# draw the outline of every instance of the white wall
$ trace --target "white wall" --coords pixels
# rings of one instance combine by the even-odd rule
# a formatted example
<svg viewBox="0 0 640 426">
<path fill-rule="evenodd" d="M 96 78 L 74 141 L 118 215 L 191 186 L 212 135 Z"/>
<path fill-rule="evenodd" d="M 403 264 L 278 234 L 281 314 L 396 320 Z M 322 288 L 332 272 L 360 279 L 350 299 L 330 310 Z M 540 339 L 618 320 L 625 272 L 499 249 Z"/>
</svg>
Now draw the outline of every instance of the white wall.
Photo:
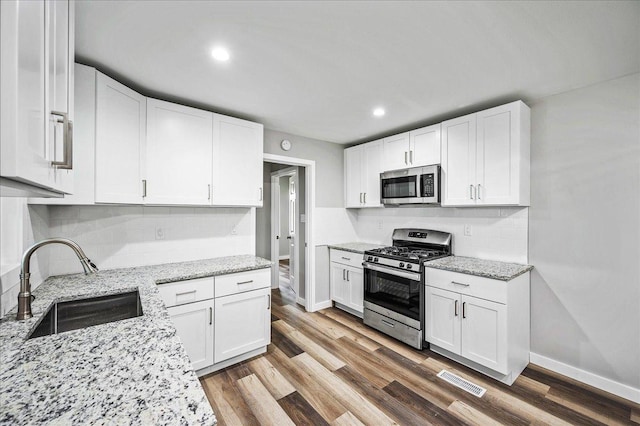
<svg viewBox="0 0 640 426">
<path fill-rule="evenodd" d="M 635 387 L 640 397 L 640 272 L 640 73 L 542 99 L 532 104 L 530 243 L 530 262 L 536 266 L 532 274 L 531 305 L 531 351 L 544 357 L 622 384 Z"/>
<path fill-rule="evenodd" d="M 528 227 L 528 207 L 488 208 L 445 208 L 420 206 L 422 207 L 381 208 L 356 210 L 357 218 L 354 224 L 358 240 L 391 245 L 393 229 L 410 227 L 432 229 L 453 233 L 453 253 L 458 256 L 468 256 L 508 262 L 527 263 Z M 472 236 L 464 236 L 464 226 L 467 224 L 471 226 Z"/>
<path fill-rule="evenodd" d="M 50 206 L 50 235 L 68 237 L 78 242 L 90 259 L 101 269 L 107 269 L 193 260 L 239 254 L 255 254 L 255 214 L 251 208 L 210 208 L 119 206 Z M 81 266 L 71 251 L 60 250 L 50 253 L 50 274 L 55 275 L 82 272 Z M 157 239 L 157 232 L 160 228 L 165 239 Z"/>
<path fill-rule="evenodd" d="M 17 305 L 17 297 L 19 290 L 19 279 L 21 256 L 26 249 L 36 242 L 48 237 L 48 230 L 49 214 L 46 206 L 28 206 L 26 198 L 0 198 L 0 238 L 1 242 L 0 253 L 1 264 L 0 269 L 0 317 L 3 317 L 6 313 Z M 34 254 L 31 260 L 31 288 L 35 288 L 49 276 L 48 267 L 49 253 L 57 248 L 49 247 L 43 247 Z"/>
</svg>

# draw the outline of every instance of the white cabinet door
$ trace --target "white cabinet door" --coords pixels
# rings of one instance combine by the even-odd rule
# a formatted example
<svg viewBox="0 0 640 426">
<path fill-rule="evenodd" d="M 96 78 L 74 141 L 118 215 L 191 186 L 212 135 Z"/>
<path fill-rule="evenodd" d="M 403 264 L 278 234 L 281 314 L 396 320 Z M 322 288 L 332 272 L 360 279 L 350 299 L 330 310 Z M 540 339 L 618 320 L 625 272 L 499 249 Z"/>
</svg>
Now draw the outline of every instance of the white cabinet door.
<svg viewBox="0 0 640 426">
<path fill-rule="evenodd" d="M 382 163 L 382 167 L 383 171 L 395 170 L 410 167 L 409 159 L 410 141 L 409 132 L 391 136 L 384 139 L 383 145 L 384 157 Z"/>
<path fill-rule="evenodd" d="M 347 267 L 347 288 L 349 292 L 349 299 L 347 306 L 362 314 L 363 312 L 364 283 L 363 268 L 359 268 Z"/>
<path fill-rule="evenodd" d="M 519 103 L 511 103 L 477 113 L 477 175 L 475 184 L 477 184 L 477 204 L 497 205 L 519 204 L 519 160 L 520 156 L 519 143 L 519 118 L 518 109 Z"/>
<path fill-rule="evenodd" d="M 191 361 L 194 370 L 198 370 L 213 365 L 214 361 L 214 327 L 213 323 L 214 315 L 214 299 L 178 306 L 168 308 L 169 313 L 176 328 L 177 334 L 184 346 Z"/>
<path fill-rule="evenodd" d="M 140 204 L 143 200 L 143 172 L 141 168 L 144 163 L 144 149 L 146 138 L 146 98 L 103 74 L 96 72 L 96 91 L 97 95 L 96 104 L 96 202 Z"/>
<path fill-rule="evenodd" d="M 460 354 L 461 330 L 460 323 L 461 317 L 460 294 L 428 286 L 426 288 L 426 300 L 425 309 L 426 313 L 425 324 L 427 332 L 426 335 L 426 340 L 430 343 L 456 354 Z"/>
<path fill-rule="evenodd" d="M 215 332 L 214 361 L 217 363 L 265 346 L 270 343 L 270 304 L 271 300 L 269 287 L 262 289 L 221 297 L 215 299 Z"/>
<path fill-rule="evenodd" d="M 146 181 L 147 189 L 144 204 L 183 205 L 209 205 L 211 196 L 213 116 L 211 112 L 201 110 L 154 99 L 147 99 Z"/>
<path fill-rule="evenodd" d="M 409 133 L 410 137 L 410 162 L 412 167 L 416 167 L 437 164 L 441 164 L 441 124 L 434 125 L 414 130 Z"/>
<path fill-rule="evenodd" d="M 51 154 L 46 137 L 48 122 L 45 94 L 46 94 L 46 41 L 45 24 L 46 14 L 45 1 L 1 1 L 0 6 L 0 50 L 2 54 L 0 78 L 0 103 L 1 120 L 0 133 L 0 175 L 9 178 L 47 188 L 55 188 L 54 171 L 51 165 Z"/>
<path fill-rule="evenodd" d="M 442 148 L 442 167 L 443 193 L 442 206 L 454 206 L 475 205 L 476 201 L 476 113 L 443 122 L 441 126 Z"/>
<path fill-rule="evenodd" d="M 505 305 L 473 297 L 462 295 L 462 339 L 460 355 L 468 359 L 504 374 L 508 374 L 507 361 L 507 309 Z"/>
<path fill-rule="evenodd" d="M 263 198 L 262 178 L 263 162 L 263 125 L 217 114 L 213 115 L 213 165 L 212 204 L 224 206 L 262 206 Z"/>
<path fill-rule="evenodd" d="M 345 208 L 360 208 L 363 202 L 362 180 L 362 153 L 363 151 L 361 146 L 355 147 L 344 149 L 344 165 L 345 193 Z"/>
<path fill-rule="evenodd" d="M 383 152 L 383 140 L 362 144 L 361 171 L 361 187 L 363 194 L 363 207 L 378 207 L 382 206 L 380 199 L 380 173 L 382 170 L 381 164 Z"/>
<path fill-rule="evenodd" d="M 346 277 L 346 267 L 338 263 L 331 262 L 330 266 L 331 270 L 330 274 L 331 296 L 333 301 L 346 305 L 348 300 L 349 295 L 347 294 Z"/>
</svg>

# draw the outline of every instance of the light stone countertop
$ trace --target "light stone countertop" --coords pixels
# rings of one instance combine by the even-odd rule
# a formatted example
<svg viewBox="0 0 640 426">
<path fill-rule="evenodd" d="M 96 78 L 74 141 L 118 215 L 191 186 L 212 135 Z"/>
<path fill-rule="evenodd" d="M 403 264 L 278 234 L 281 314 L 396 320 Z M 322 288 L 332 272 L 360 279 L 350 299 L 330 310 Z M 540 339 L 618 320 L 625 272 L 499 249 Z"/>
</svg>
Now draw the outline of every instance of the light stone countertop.
<svg viewBox="0 0 640 426">
<path fill-rule="evenodd" d="M 214 425 L 216 419 L 162 300 L 155 284 L 266 268 L 272 265 L 270 261 L 248 255 L 242 255 L 187 262 L 102 271 L 94 275 L 70 275 L 49 278 L 33 292 L 36 298 L 32 304 L 33 318 L 22 322 L 15 319 L 16 309 L 9 312 L 0 322 L 0 424 L 136 424 Z M 139 291 L 143 312 L 143 316 L 54 335 L 25 340 L 53 302 L 112 294 L 135 289 Z"/>
<path fill-rule="evenodd" d="M 528 265 L 495 261 L 468 257 L 456 256 L 449 256 L 442 258 L 426 262 L 423 265 L 427 267 L 489 278 L 505 281 L 509 281 L 533 269 L 533 265 Z"/>
<path fill-rule="evenodd" d="M 379 248 L 386 247 L 383 245 L 369 243 L 355 242 L 349 242 L 351 243 L 336 244 L 332 244 L 328 245 L 329 248 L 347 251 L 350 252 L 364 254 L 364 251 Z"/>
</svg>

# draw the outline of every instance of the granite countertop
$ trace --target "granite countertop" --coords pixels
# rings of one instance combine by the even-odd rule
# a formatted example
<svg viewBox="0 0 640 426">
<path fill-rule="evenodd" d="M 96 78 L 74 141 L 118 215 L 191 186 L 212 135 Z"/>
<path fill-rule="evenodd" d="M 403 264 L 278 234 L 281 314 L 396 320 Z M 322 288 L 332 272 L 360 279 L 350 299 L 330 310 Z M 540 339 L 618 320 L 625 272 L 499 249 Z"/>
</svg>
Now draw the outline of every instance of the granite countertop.
<svg viewBox="0 0 640 426">
<path fill-rule="evenodd" d="M 425 262 L 424 266 L 439 269 L 484 277 L 505 281 L 509 281 L 533 269 L 533 265 L 528 265 L 495 261 L 468 257 L 456 256 L 450 256 Z"/>
<path fill-rule="evenodd" d="M 338 244 L 332 244 L 327 246 L 330 248 L 351 252 L 363 254 L 367 250 L 385 247 L 384 245 L 374 244 L 370 243 L 354 242 Z"/>
<path fill-rule="evenodd" d="M 271 267 L 271 261 L 247 255 L 187 262 L 102 271 L 93 275 L 70 275 L 49 278 L 32 293 L 37 297 L 32 304 L 33 318 L 22 322 L 15 319 L 16 309 L 8 313 L 0 322 L 0 393 L 2 397 L 0 424 L 184 424 L 213 425 L 216 419 L 162 300 L 155 284 Z M 25 340 L 27 336 L 53 302 L 112 294 L 135 289 L 139 291 L 143 312 L 143 316 L 54 335 Z"/>
</svg>

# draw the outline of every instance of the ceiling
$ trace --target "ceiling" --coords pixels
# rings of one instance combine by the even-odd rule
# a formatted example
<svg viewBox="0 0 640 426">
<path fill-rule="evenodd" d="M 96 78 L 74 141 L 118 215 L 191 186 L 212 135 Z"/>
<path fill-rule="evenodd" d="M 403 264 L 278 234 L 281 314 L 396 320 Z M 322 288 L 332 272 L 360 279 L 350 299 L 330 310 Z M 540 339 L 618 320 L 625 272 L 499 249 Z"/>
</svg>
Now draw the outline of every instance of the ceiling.
<svg viewBox="0 0 640 426">
<path fill-rule="evenodd" d="M 261 122 L 266 128 L 337 143 L 361 142 L 517 99 L 527 101 L 640 71 L 640 1 L 621 2 L 524 1 L 514 2 L 273 2 L 143 1 L 85 1 L 76 3 L 76 61 L 91 65 L 148 95 Z M 211 49 L 219 44 L 228 47 L 232 59 L 222 64 L 211 59 Z M 380 105 L 388 111 L 384 117 L 373 117 L 372 110 Z"/>
</svg>

